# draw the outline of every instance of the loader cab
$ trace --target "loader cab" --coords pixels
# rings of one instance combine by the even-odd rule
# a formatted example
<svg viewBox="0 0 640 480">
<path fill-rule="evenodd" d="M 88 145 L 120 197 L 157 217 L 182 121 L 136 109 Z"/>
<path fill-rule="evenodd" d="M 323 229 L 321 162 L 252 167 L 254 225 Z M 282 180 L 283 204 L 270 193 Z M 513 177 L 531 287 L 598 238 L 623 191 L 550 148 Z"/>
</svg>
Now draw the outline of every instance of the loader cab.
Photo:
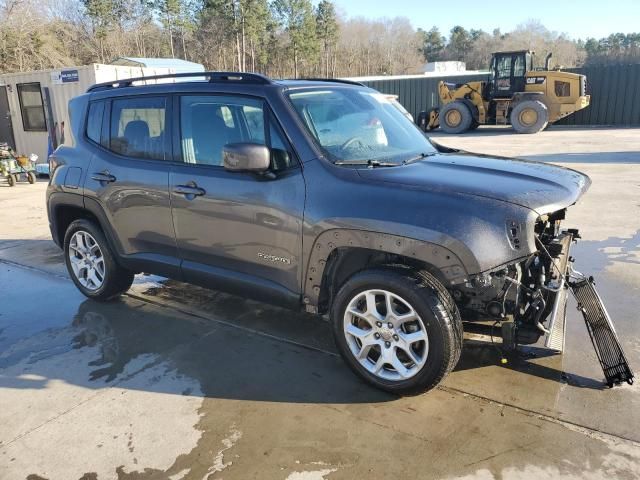
<svg viewBox="0 0 640 480">
<path fill-rule="evenodd" d="M 499 52 L 493 54 L 491 64 L 491 72 L 488 87 L 487 97 L 496 98 L 510 98 L 516 93 L 525 91 L 526 82 L 525 77 L 527 72 L 532 70 L 532 59 L 533 53 L 530 51 L 516 51 L 512 52 Z"/>
</svg>

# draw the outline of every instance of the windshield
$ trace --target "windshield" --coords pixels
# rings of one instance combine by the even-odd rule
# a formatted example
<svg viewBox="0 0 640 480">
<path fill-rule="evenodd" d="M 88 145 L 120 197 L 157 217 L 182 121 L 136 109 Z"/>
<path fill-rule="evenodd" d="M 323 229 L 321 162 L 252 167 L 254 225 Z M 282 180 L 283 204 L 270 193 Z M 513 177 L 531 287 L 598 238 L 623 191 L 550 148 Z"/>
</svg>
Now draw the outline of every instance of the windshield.
<svg viewBox="0 0 640 480">
<path fill-rule="evenodd" d="M 378 162 L 399 164 L 437 152 L 423 133 L 382 94 L 376 92 L 351 88 L 300 90 L 290 93 L 289 97 L 301 119 L 332 161 L 339 163 L 355 163 Z"/>
</svg>

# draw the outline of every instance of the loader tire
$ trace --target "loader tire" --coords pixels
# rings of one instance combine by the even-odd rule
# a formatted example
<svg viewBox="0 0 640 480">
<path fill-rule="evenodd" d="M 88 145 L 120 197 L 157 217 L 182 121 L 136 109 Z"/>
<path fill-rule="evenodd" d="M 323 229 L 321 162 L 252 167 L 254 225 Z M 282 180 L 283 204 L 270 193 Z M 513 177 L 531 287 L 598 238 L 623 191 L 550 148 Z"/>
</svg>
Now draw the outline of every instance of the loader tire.
<svg viewBox="0 0 640 480">
<path fill-rule="evenodd" d="M 474 121 L 472 113 L 467 105 L 460 101 L 454 101 L 444 106 L 440 112 L 440 128 L 447 133 L 454 134 L 462 133 L 470 129 Z"/>
<path fill-rule="evenodd" d="M 545 104 L 538 100 L 526 100 L 517 104 L 513 109 L 510 116 L 512 126 L 517 133 L 528 134 L 538 133 L 548 126 L 548 110 Z"/>
</svg>

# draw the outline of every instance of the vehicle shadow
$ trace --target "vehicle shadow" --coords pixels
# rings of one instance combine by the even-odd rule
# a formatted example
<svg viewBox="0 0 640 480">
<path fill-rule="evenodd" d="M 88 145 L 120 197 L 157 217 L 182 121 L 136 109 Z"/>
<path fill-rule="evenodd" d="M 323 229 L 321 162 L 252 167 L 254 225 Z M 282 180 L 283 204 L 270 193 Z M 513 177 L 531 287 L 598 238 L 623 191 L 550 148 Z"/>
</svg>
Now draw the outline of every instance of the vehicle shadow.
<svg viewBox="0 0 640 480">
<path fill-rule="evenodd" d="M 604 390 L 608 387 L 603 381 L 564 371 L 545 364 L 546 359 L 560 355 L 548 349 L 536 346 L 520 346 L 514 352 L 507 352 L 500 350 L 499 345 L 484 341 L 466 340 L 460 361 L 454 371 L 461 371 L 477 369 L 482 367 L 497 366 L 532 376 L 538 378 L 569 385 L 578 388 L 597 390 Z"/>
</svg>

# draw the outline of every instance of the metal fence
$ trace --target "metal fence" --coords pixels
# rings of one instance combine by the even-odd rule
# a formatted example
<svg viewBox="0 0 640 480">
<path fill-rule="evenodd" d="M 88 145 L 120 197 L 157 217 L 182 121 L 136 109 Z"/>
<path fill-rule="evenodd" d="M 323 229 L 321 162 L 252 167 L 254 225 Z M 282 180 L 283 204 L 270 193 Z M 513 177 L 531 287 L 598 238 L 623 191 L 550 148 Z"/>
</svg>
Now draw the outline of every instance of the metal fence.
<svg viewBox="0 0 640 480">
<path fill-rule="evenodd" d="M 567 69 L 568 71 L 587 75 L 587 93 L 591 95 L 591 102 L 590 106 L 556 123 L 566 125 L 612 125 L 619 126 L 640 125 L 640 64 L 624 65 L 603 66 Z M 363 83 L 381 92 L 400 96 L 399 100 L 416 119 L 419 112 L 437 106 L 439 102 L 437 85 L 440 80 L 455 83 L 487 79 L 487 74 L 473 75 L 398 79 L 365 81 Z"/>
</svg>

